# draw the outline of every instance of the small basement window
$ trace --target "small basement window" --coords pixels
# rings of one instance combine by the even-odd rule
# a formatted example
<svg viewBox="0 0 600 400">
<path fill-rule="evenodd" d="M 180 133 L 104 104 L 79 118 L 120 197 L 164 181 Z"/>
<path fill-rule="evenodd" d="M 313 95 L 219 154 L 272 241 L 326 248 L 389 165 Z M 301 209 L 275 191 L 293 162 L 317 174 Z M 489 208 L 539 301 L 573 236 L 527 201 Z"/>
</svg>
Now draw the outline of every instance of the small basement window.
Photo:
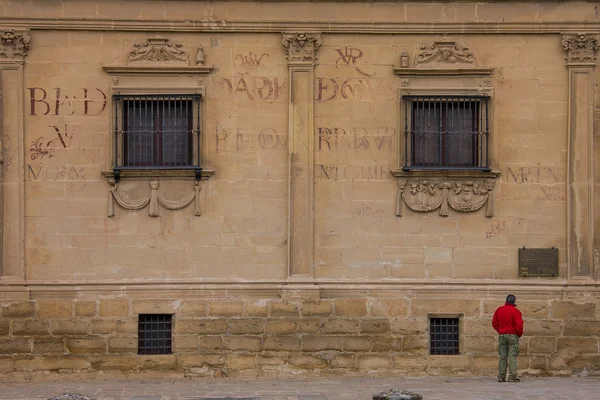
<svg viewBox="0 0 600 400">
<path fill-rule="evenodd" d="M 459 355 L 459 318 L 432 318 L 430 320 L 430 355 Z"/>
<path fill-rule="evenodd" d="M 172 354 L 172 314 L 140 314 L 138 326 L 138 354 Z"/>
</svg>

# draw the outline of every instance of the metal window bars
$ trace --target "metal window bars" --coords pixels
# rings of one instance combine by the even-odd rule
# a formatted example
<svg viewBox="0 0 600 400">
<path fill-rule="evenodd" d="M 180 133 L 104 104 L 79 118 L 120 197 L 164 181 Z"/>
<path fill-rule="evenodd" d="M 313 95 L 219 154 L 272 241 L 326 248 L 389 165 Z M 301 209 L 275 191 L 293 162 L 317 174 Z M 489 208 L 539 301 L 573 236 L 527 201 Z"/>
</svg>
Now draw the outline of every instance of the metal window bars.
<svg viewBox="0 0 600 400">
<path fill-rule="evenodd" d="M 140 314 L 138 324 L 138 354 L 171 354 L 172 350 L 172 315 L 168 314 Z"/>
<path fill-rule="evenodd" d="M 459 354 L 459 318 L 430 318 L 430 355 L 455 355 Z"/>
<path fill-rule="evenodd" d="M 191 95 L 117 95 L 113 96 L 114 106 L 114 171 L 117 178 L 120 171 L 130 169 L 140 170 L 147 169 L 191 169 L 196 170 L 197 180 L 201 171 L 201 148 L 200 113 L 201 94 Z"/>
<path fill-rule="evenodd" d="M 408 170 L 419 169 L 456 169 L 489 170 L 489 96 L 460 96 L 408 95 L 403 97 L 404 139 L 404 150 L 405 162 L 404 169 Z"/>
</svg>

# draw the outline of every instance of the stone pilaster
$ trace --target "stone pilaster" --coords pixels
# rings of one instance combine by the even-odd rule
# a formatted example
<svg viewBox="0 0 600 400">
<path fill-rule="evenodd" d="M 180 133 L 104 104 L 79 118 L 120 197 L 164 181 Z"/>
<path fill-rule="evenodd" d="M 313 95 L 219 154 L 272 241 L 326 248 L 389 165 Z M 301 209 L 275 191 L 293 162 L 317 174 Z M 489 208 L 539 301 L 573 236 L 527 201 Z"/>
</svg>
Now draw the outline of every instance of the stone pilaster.
<svg viewBox="0 0 600 400">
<path fill-rule="evenodd" d="M 299 32 L 283 33 L 282 43 L 287 55 L 289 70 L 289 207 L 288 234 L 288 269 L 290 277 L 314 277 L 313 205 L 313 153 L 314 149 L 313 84 L 314 70 L 317 60 L 317 51 L 321 43 L 320 34 L 310 34 Z"/>
<path fill-rule="evenodd" d="M 595 278 L 594 253 L 594 182 L 593 137 L 593 105 L 594 71 L 599 43 L 595 36 L 583 34 L 564 35 L 562 42 L 566 55 L 567 66 L 569 74 L 568 133 L 568 157 L 567 220 L 568 276 L 569 280 L 591 279 Z"/>
<path fill-rule="evenodd" d="M 24 89 L 23 68 L 29 48 L 30 38 L 26 30 L 6 30 L 0 29 L 0 183 L 0 204 L 1 216 L 0 245 L 1 251 L 0 268 L 0 282 L 24 281 L 24 130 L 23 97 Z"/>
</svg>

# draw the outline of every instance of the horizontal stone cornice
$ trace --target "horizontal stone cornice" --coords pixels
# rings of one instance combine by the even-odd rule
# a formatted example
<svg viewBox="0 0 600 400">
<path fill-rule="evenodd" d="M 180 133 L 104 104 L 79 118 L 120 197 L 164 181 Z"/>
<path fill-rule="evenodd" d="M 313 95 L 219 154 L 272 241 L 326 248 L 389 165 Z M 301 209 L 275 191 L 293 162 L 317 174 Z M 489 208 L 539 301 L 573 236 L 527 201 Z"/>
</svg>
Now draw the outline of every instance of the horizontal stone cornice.
<svg viewBox="0 0 600 400">
<path fill-rule="evenodd" d="M 499 33 L 548 34 L 587 32 L 588 33 L 600 33 L 600 21 L 570 22 L 555 21 L 543 22 L 453 22 L 439 21 L 417 22 L 353 22 L 331 21 L 259 21 L 189 20 L 149 19 L 130 20 L 70 18 L 20 18 L 2 17 L 0 21 L 0 25 L 6 28 L 38 30 L 73 30 L 96 31 L 136 31 L 187 32 L 241 32 L 245 33 L 260 32 L 277 32 L 299 30 L 307 32 L 379 34 L 391 33 L 396 34 L 454 33 L 471 34 Z"/>
</svg>

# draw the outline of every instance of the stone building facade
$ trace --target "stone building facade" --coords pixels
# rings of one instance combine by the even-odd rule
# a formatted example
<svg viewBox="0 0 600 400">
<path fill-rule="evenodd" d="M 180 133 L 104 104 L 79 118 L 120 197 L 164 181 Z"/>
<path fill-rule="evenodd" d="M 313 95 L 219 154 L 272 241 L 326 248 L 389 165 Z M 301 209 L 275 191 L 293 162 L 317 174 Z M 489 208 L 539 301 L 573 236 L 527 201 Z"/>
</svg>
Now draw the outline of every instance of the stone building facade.
<svg viewBox="0 0 600 400">
<path fill-rule="evenodd" d="M 597 3 L 569 1 L 479 2 L 338 2 L 120 1 L 114 0 L 0 1 L 1 185 L 0 371 L 4 373 L 71 370 L 178 371 L 190 375 L 332 373 L 493 374 L 498 359 L 491 315 L 509 293 L 515 294 L 526 322 L 518 361 L 522 374 L 599 373 L 600 363 L 599 179 L 598 112 L 600 97 L 597 61 L 600 27 Z"/>
</svg>

